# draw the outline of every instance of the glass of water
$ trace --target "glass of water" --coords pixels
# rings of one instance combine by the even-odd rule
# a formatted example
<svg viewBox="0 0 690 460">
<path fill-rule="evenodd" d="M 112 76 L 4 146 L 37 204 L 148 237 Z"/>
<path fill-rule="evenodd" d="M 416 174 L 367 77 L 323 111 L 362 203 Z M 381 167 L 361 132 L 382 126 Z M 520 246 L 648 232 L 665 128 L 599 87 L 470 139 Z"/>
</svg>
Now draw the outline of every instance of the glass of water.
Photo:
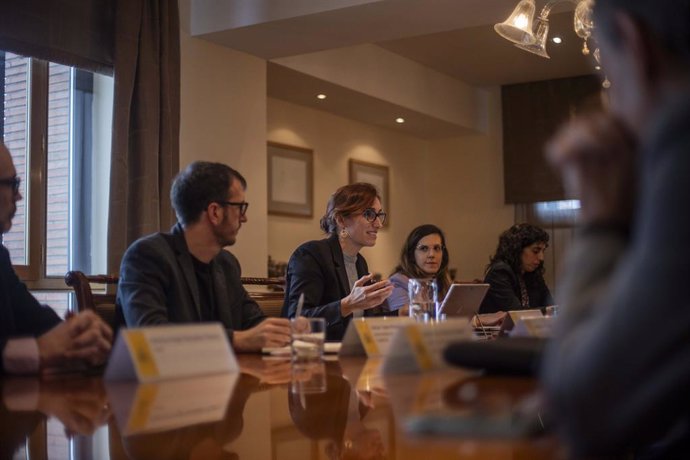
<svg viewBox="0 0 690 460">
<path fill-rule="evenodd" d="M 408 282 L 409 310 L 409 316 L 418 321 L 424 322 L 438 319 L 438 287 L 435 279 L 423 279 L 411 278 Z"/>
<path fill-rule="evenodd" d="M 291 319 L 290 323 L 291 327 L 291 352 L 293 361 L 306 361 L 321 360 L 323 356 L 325 336 L 325 322 L 324 318 L 309 318 L 301 316 Z"/>
</svg>

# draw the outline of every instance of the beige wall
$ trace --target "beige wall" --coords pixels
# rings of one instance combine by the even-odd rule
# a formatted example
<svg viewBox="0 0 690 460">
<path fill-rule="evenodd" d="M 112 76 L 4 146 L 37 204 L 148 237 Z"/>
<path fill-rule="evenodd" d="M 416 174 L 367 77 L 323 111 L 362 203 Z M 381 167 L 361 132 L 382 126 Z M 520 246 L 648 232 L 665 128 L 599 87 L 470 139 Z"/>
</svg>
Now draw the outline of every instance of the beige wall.
<svg viewBox="0 0 690 460">
<path fill-rule="evenodd" d="M 390 166 L 391 225 L 381 232 L 376 247 L 362 250 L 372 271 L 387 275 L 397 263 L 400 247 L 411 228 L 422 223 L 436 223 L 446 231 L 451 252 L 451 266 L 459 268 L 459 279 L 480 278 L 501 230 L 513 223 L 514 207 L 503 205 L 500 104 L 499 89 L 488 91 L 488 134 L 479 134 L 441 141 L 427 141 L 300 106 L 266 97 L 266 64 L 263 60 L 188 36 L 188 0 L 180 0 L 182 25 L 181 40 L 182 73 L 180 159 L 181 168 L 198 159 L 226 162 L 239 169 L 248 179 L 249 221 L 243 228 L 232 251 L 240 259 L 245 276 L 266 276 L 267 255 L 286 262 L 293 250 L 304 241 L 324 237 L 317 226 L 329 195 L 339 186 L 348 182 L 348 158 Z M 315 157 L 314 216 L 311 220 L 267 215 L 266 140 L 313 149 Z"/>
<path fill-rule="evenodd" d="M 180 167 L 184 167 L 194 160 L 205 160 L 223 162 L 239 170 L 248 181 L 247 200 L 250 204 L 247 223 L 242 227 L 236 245 L 230 250 L 240 259 L 244 276 L 265 276 L 267 271 L 266 157 L 266 64 L 264 60 L 198 39 L 190 37 L 188 23 L 188 1 L 182 0 L 180 4 L 181 22 L 181 106 Z"/>
<path fill-rule="evenodd" d="M 414 168 L 424 164 L 428 145 L 425 141 L 297 105 L 274 99 L 268 99 L 268 140 L 313 149 L 314 153 L 314 215 L 312 219 L 269 216 L 268 246 L 270 255 L 277 260 L 286 262 L 295 248 L 304 241 L 324 237 L 319 228 L 319 219 L 324 212 L 329 196 L 340 186 L 348 183 L 348 158 L 390 166 L 390 208 L 391 224 L 379 233 L 377 244 L 374 248 L 366 248 L 362 251 L 372 272 L 388 274 L 396 263 L 400 246 L 410 229 L 427 219 L 424 203 L 427 199 L 423 185 L 424 179 L 415 176 Z"/>
<path fill-rule="evenodd" d="M 400 248 L 410 230 L 423 223 L 435 223 L 446 231 L 451 255 L 451 267 L 459 267 L 459 279 L 481 278 L 488 256 L 495 247 L 498 233 L 512 224 L 514 209 L 503 204 L 503 190 L 500 107 L 500 93 L 497 89 L 489 93 L 489 133 L 441 141 L 425 141 L 275 99 L 268 99 L 268 140 L 314 149 L 315 214 L 312 219 L 268 216 L 268 253 L 278 261 L 287 261 L 293 250 L 302 242 L 323 237 L 317 223 L 325 208 L 328 196 L 339 186 L 348 182 L 348 158 L 388 165 L 390 169 L 391 223 L 380 235 L 376 247 L 362 250 L 372 271 L 387 275 L 397 263 Z"/>
<path fill-rule="evenodd" d="M 470 280 L 482 277 L 490 255 L 495 249 L 500 232 L 512 225 L 514 220 L 514 206 L 504 204 L 503 181 L 501 104 L 500 89 L 496 88 L 489 92 L 489 129 L 487 135 L 470 135 L 460 138 L 431 142 L 429 150 L 430 169 L 433 179 L 429 183 L 433 196 L 429 211 L 436 217 L 436 221 L 446 233 L 451 259 L 451 266 L 458 269 L 457 279 Z"/>
</svg>

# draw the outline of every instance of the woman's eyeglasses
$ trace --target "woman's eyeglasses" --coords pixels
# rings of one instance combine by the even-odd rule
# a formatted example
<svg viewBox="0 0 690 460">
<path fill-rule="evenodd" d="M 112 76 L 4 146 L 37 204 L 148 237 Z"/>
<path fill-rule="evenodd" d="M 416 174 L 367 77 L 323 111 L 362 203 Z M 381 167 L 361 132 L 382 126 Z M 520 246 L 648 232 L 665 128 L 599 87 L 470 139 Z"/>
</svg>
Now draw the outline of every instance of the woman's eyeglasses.
<svg viewBox="0 0 690 460">
<path fill-rule="evenodd" d="M 440 245 L 435 245 L 431 246 L 425 245 L 418 245 L 415 249 L 419 251 L 426 254 L 430 252 L 429 251 L 433 250 L 435 252 L 442 252 L 445 247 L 446 246 Z"/>
<path fill-rule="evenodd" d="M 363 211 L 362 215 L 368 222 L 372 223 L 378 218 L 382 225 L 384 225 L 387 217 L 387 213 L 383 211 L 376 212 L 373 208 L 368 208 Z"/>
<path fill-rule="evenodd" d="M 10 178 L 0 179 L 0 185 L 3 185 L 11 187 L 15 195 L 18 194 L 21 182 L 21 178 L 17 176 L 14 176 Z"/>
</svg>

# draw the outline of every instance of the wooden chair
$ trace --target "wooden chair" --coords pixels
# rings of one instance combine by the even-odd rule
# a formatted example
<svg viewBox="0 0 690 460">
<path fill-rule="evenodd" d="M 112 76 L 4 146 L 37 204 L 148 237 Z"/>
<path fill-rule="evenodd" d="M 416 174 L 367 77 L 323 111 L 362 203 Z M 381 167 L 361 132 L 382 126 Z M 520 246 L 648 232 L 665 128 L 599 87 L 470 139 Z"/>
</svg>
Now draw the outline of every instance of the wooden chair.
<svg viewBox="0 0 690 460">
<path fill-rule="evenodd" d="M 100 275 L 94 275 L 88 276 L 79 271 L 70 271 L 65 276 L 65 283 L 74 289 L 78 312 L 88 309 L 92 309 L 115 330 L 124 323 L 118 314 L 115 307 L 115 287 L 118 282 L 118 276 Z M 267 316 L 279 317 L 282 309 L 285 283 L 284 278 L 270 278 L 242 277 L 241 280 L 244 286 L 265 286 L 271 289 L 278 289 L 273 291 L 248 291 L 251 298 L 257 303 Z M 105 285 L 105 291 L 101 293 L 94 293 L 91 286 L 92 283 Z"/>
<path fill-rule="evenodd" d="M 265 286 L 273 291 L 259 291 L 247 290 L 250 296 L 259 306 L 268 317 L 280 317 L 284 299 L 285 278 L 266 278 L 242 277 L 242 283 L 246 286 Z"/>
<path fill-rule="evenodd" d="M 76 300 L 76 311 L 79 312 L 87 310 L 93 310 L 116 332 L 118 327 L 124 323 L 123 319 L 117 314 L 115 302 L 118 277 L 107 275 L 86 275 L 79 271 L 70 271 L 65 276 L 65 283 L 74 289 Z M 93 292 L 91 283 L 104 285 L 103 292 Z"/>
</svg>

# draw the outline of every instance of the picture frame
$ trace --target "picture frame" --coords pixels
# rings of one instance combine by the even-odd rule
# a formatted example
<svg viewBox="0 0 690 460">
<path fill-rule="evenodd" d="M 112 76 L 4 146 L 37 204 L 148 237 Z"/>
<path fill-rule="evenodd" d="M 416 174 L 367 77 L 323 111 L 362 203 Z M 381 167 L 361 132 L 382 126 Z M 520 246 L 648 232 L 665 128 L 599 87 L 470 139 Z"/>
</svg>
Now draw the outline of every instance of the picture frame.
<svg viewBox="0 0 690 460">
<path fill-rule="evenodd" d="M 391 210 L 389 190 L 389 167 L 384 165 L 380 165 L 353 159 L 349 159 L 349 183 L 364 182 L 369 183 L 375 186 L 381 198 L 381 204 L 383 209 L 387 214 L 387 226 L 390 222 Z"/>
<path fill-rule="evenodd" d="M 267 146 L 268 194 L 268 214 L 305 218 L 311 218 L 313 214 L 313 150 L 305 148 L 292 146 L 268 141 Z"/>
</svg>

